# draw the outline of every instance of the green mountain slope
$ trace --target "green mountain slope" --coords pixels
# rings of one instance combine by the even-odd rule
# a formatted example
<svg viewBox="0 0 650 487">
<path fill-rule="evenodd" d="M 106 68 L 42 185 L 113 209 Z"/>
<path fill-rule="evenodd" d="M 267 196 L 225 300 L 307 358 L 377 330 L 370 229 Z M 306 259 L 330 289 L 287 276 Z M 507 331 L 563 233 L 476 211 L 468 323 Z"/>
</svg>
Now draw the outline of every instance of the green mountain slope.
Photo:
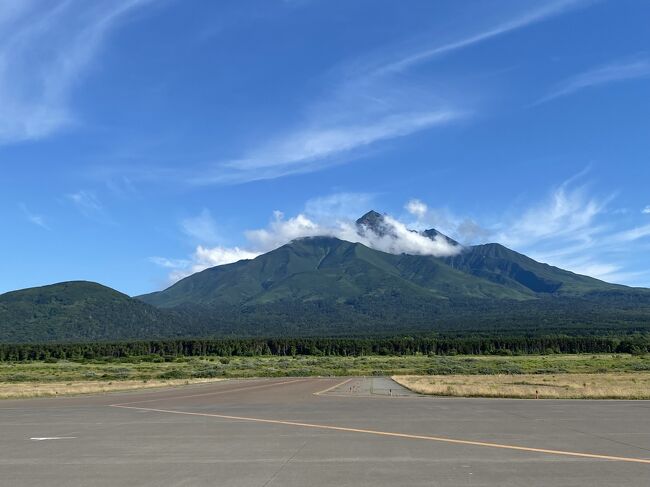
<svg viewBox="0 0 650 487">
<path fill-rule="evenodd" d="M 447 241 L 459 247 L 457 256 L 442 258 L 429 256 L 385 253 L 359 244 L 328 237 L 311 237 L 297 240 L 253 259 L 211 268 L 187 277 L 167 289 L 135 299 L 96 283 L 70 282 L 0 294 L 0 342 L 73 341 L 164 338 L 168 337 L 317 335 L 353 335 L 358 336 L 429 332 L 454 332 L 479 331 L 495 333 L 512 332 L 522 333 L 639 331 L 650 330 L 650 290 L 614 285 L 537 262 L 498 244 L 463 247 L 452 240 Z M 364 231 L 388 235 L 391 230 L 377 213 L 369 213 L 361 223 Z M 434 230 L 421 233 L 432 238 L 448 238 Z"/>
<path fill-rule="evenodd" d="M 602 291 L 622 291 L 631 288 L 607 283 L 590 277 L 577 274 L 539 262 L 496 243 L 468 247 L 456 256 L 445 258 L 445 262 L 453 268 L 521 292 L 531 291 L 540 294 L 555 294 L 563 296 L 583 296 L 589 292 Z"/>
<path fill-rule="evenodd" d="M 306 302 L 313 301 L 345 303 L 351 299 L 377 297 L 399 294 L 413 299 L 436 300 L 489 299 L 531 300 L 548 296 L 583 297 L 595 292 L 630 292 L 631 288 L 611 284 L 540 263 L 500 245 L 492 244 L 469 247 L 454 257 L 440 258 L 402 254 L 394 255 L 371 249 L 359 243 L 352 243 L 329 237 L 312 237 L 294 241 L 255 259 L 211 268 L 183 279 L 166 290 L 138 297 L 143 301 L 161 308 L 197 305 L 205 307 L 227 305 L 248 306 L 290 301 Z"/>
<path fill-rule="evenodd" d="M 502 330 L 557 331 L 584 330 L 644 330 L 650 328 L 650 291 L 609 284 L 537 262 L 499 245 L 469 247 L 455 257 L 441 258 L 426 256 L 388 254 L 358 244 L 327 237 L 315 237 L 297 240 L 254 259 L 212 268 L 185 278 L 166 290 L 138 297 L 149 304 L 194 316 L 196 321 L 212 333 L 242 335 L 297 335 L 402 333 L 424 331 Z"/>
<path fill-rule="evenodd" d="M 7 342 L 97 340 L 128 338 L 148 338 L 164 336 L 173 336 L 180 328 L 179 322 L 171 315 L 105 286 L 96 283 L 81 281 L 74 281 L 10 292 L 0 295 L 0 341 Z"/>
<path fill-rule="evenodd" d="M 534 297 L 530 291 L 512 289 L 454 269 L 442 261 L 431 256 L 394 255 L 371 249 L 363 245 L 328 237 L 313 237 L 294 241 L 255 259 L 212 268 L 186 278 L 163 291 L 138 297 L 143 301 L 159 307 L 168 308 L 184 305 L 244 305 L 265 304 L 288 300 L 307 301 L 330 301 L 342 303 L 354 298 L 364 297 L 379 297 L 392 294 L 408 295 L 412 298 L 446 300 L 450 297 L 509 299 L 530 299 Z"/>
</svg>

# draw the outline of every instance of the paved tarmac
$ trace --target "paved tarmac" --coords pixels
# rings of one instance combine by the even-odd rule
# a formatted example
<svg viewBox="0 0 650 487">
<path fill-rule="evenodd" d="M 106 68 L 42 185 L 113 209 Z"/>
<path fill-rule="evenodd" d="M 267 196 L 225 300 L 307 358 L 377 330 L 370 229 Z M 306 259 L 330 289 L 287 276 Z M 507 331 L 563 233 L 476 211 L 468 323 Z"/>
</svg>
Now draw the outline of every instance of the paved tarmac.
<svg viewBox="0 0 650 487">
<path fill-rule="evenodd" d="M 438 398 L 417 396 L 386 378 L 348 379 L 291 378 L 229 381 L 167 389 L 77 397 L 0 401 L 0 485 L 5 486 L 302 486 L 563 486 L 650 486 L 650 401 L 568 401 Z"/>
</svg>

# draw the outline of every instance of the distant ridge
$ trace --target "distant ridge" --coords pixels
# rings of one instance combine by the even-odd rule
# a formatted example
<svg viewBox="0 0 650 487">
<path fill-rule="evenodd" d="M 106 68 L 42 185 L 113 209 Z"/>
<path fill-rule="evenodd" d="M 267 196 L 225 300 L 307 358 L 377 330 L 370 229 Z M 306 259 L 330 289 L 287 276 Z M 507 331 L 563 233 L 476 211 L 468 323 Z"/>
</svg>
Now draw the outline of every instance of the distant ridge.
<svg viewBox="0 0 650 487">
<path fill-rule="evenodd" d="M 106 340 L 126 337 L 133 338 L 152 338 L 166 336 L 172 336 L 182 328 L 173 315 L 159 310 L 154 307 L 100 284 L 86 281 L 72 281 L 45 286 L 10 292 L 0 295 L 0 341 L 7 342 Z"/>
</svg>

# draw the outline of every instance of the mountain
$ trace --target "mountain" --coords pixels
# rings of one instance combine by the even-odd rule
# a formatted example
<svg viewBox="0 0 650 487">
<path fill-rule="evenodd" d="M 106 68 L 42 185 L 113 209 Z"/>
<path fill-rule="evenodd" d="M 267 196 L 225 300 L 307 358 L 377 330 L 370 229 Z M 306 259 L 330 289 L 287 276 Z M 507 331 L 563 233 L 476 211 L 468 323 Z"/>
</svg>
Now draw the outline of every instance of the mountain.
<svg viewBox="0 0 650 487">
<path fill-rule="evenodd" d="M 433 239 L 442 238 L 459 249 L 456 255 L 438 258 L 426 255 L 391 254 L 372 249 L 360 243 L 353 243 L 330 237 L 310 237 L 296 240 L 252 260 L 245 260 L 208 269 L 183 279 L 166 290 L 138 297 L 143 301 L 161 308 L 196 305 L 205 307 L 225 305 L 248 306 L 291 301 L 303 302 L 314 301 L 342 303 L 365 296 L 379 297 L 397 293 L 414 299 L 453 300 L 474 298 L 523 301 L 551 296 L 580 297 L 596 291 L 626 291 L 627 287 L 607 283 L 541 263 L 498 244 L 489 244 L 465 247 L 435 229 L 429 229 L 420 234 Z M 356 221 L 360 234 L 382 236 L 392 235 L 393 228 L 383 215 L 371 210 Z"/>
<path fill-rule="evenodd" d="M 650 290 L 611 284 L 544 264 L 496 243 L 466 247 L 432 228 L 419 234 L 449 244 L 454 256 L 437 256 L 386 253 L 364 245 L 329 237 L 310 237 L 295 240 L 256 258 L 210 268 L 183 279 L 163 291 L 132 298 L 100 284 L 76 281 L 0 294 L 0 342 L 69 341 L 218 336 L 385 335 L 440 332 L 451 333 L 479 332 L 492 333 L 601 333 L 650 330 Z M 357 221 L 358 231 L 367 241 L 398 235 L 390 220 L 376 212 L 369 212 Z"/>
<path fill-rule="evenodd" d="M 386 229 L 385 219 L 383 215 L 373 210 L 371 210 L 355 221 L 358 228 L 362 231 L 367 228 L 373 230 L 377 234 L 381 236 L 385 233 Z"/>
<path fill-rule="evenodd" d="M 373 210 L 371 210 L 355 221 L 360 235 L 365 236 L 369 230 L 379 237 L 383 237 L 387 235 L 395 236 L 393 228 L 386 220 L 385 216 Z M 431 239 L 432 240 L 441 239 L 452 246 L 462 247 L 459 242 L 452 239 L 446 235 L 432 228 L 424 231 L 421 234 Z M 420 233 L 413 230 L 411 230 L 413 233 Z"/>
<path fill-rule="evenodd" d="M 74 281 L 10 292 L 0 295 L 0 342 L 65 341 L 105 340 L 127 338 L 148 338 L 174 335 L 182 327 L 179 322 L 172 314 L 159 310 L 154 307 L 105 286 L 96 283 L 83 281 Z"/>
<path fill-rule="evenodd" d="M 433 256 L 396 255 L 377 251 L 358 243 L 353 243 L 330 237 L 309 237 L 294 241 L 257 258 L 211 268 L 185 278 L 164 291 L 138 297 L 147 303 L 163 308 L 192 305 L 210 306 L 223 304 L 247 305 L 264 304 L 287 300 L 310 301 L 334 301 L 340 303 L 363 296 L 379 297 L 396 293 L 427 299 L 445 300 L 452 296 L 520 300 L 533 298 L 531 294 L 499 285 L 454 269 Z"/>
<path fill-rule="evenodd" d="M 254 335 L 285 334 L 297 335 L 402 333 L 419 331 L 508 330 L 550 331 L 635 329 L 647 329 L 650 325 L 650 291 L 611 284 L 540 263 L 497 244 L 467 247 L 452 257 L 440 258 L 429 256 L 388 254 L 362 245 L 328 237 L 311 237 L 297 240 L 254 259 L 211 268 L 183 279 L 166 290 L 138 297 L 145 302 L 164 309 L 192 311 L 201 316 L 197 322 L 210 322 L 209 328 L 217 333 Z M 372 221 L 382 223 L 371 214 Z"/>
</svg>

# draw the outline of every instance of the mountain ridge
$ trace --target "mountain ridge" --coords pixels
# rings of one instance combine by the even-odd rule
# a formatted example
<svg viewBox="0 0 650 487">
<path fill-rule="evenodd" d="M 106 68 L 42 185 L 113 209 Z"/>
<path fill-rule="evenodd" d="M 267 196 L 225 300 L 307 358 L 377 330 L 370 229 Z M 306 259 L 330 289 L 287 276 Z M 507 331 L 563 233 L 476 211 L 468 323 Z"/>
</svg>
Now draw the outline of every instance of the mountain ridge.
<svg viewBox="0 0 650 487">
<path fill-rule="evenodd" d="M 470 330 L 491 330 L 496 333 L 506 330 L 534 333 L 545 331 L 650 330 L 650 289 L 612 284 L 541 263 L 497 243 L 463 247 L 452 239 L 448 243 L 459 246 L 458 252 L 445 256 L 387 253 L 358 243 L 327 236 L 299 238 L 255 258 L 209 268 L 180 280 L 162 291 L 131 297 L 97 283 L 74 281 L 0 294 L 0 342 L 138 339 L 174 337 L 241 336 L 302 336 L 347 335 L 364 336 L 392 333 L 466 332 Z M 367 231 L 384 231 L 385 218 L 377 212 L 368 212 L 358 224 Z M 434 239 L 449 238 L 433 228 L 418 234 Z"/>
<path fill-rule="evenodd" d="M 68 281 L 49 285 L 8 292 L 0 295 L 0 341 L 9 342 L 31 342 L 35 336 L 44 341 L 64 341 L 98 339 L 108 339 L 114 335 L 124 335 L 126 331 L 129 336 L 135 338 L 143 338 L 165 336 L 173 336 L 175 330 L 181 328 L 179 323 L 173 316 L 143 302 L 106 286 L 90 281 Z"/>
<path fill-rule="evenodd" d="M 394 234 L 391 230 L 390 226 L 386 221 L 386 216 L 374 210 L 370 210 L 354 222 L 359 230 L 360 235 L 365 236 L 368 230 L 372 231 L 378 236 L 382 237 L 388 235 Z M 457 246 L 460 250 L 463 246 L 458 242 L 434 228 L 430 228 L 420 232 L 413 230 L 410 231 L 424 236 L 435 241 L 438 237 L 451 246 Z"/>
</svg>

